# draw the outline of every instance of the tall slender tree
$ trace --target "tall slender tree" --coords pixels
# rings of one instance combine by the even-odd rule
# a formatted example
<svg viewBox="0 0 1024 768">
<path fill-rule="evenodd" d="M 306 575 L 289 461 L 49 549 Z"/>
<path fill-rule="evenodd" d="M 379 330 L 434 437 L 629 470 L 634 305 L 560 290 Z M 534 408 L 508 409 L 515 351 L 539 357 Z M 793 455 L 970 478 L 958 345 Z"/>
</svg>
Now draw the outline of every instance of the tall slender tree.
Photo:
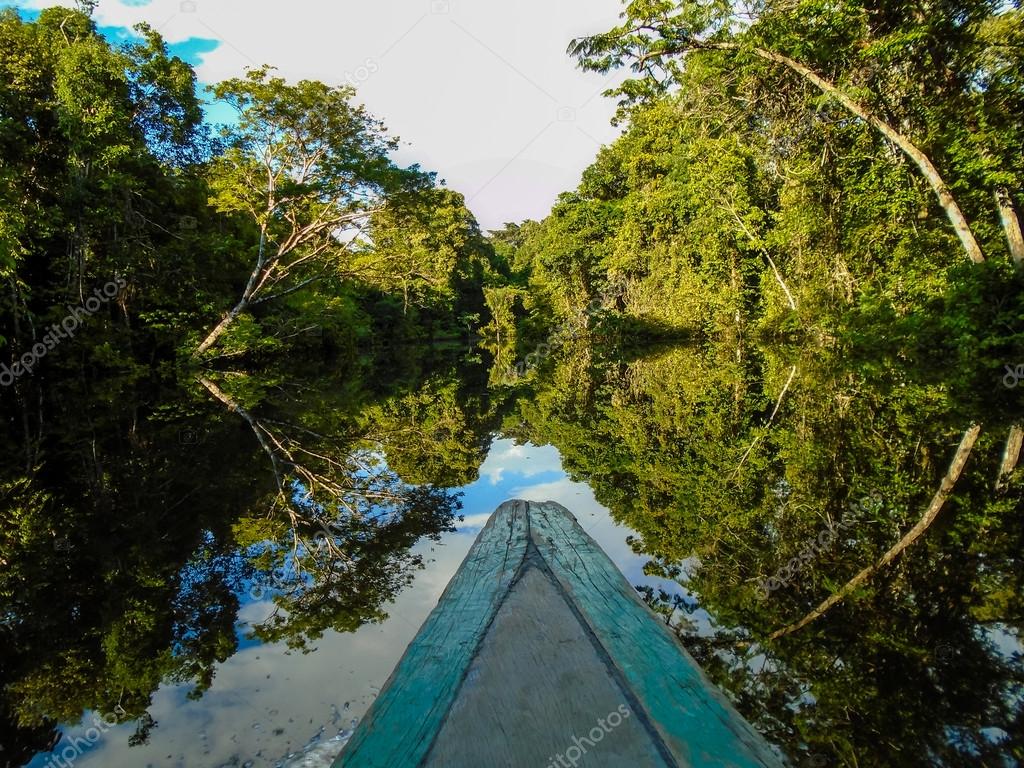
<svg viewBox="0 0 1024 768">
<path fill-rule="evenodd" d="M 271 75 L 268 67 L 251 70 L 246 77 L 226 81 L 213 88 L 214 95 L 239 111 L 238 124 L 223 130 L 228 149 L 216 159 L 212 171 L 213 203 L 220 212 L 241 215 L 256 229 L 258 246 L 250 257 L 251 271 L 236 303 L 207 334 L 195 350 L 196 356 L 208 351 L 244 311 L 287 295 L 328 277 L 343 278 L 349 273 L 349 261 L 371 215 L 383 209 L 389 197 L 429 186 L 432 177 L 416 168 L 398 168 L 388 156 L 397 146 L 397 140 L 361 106 L 353 104 L 354 91 L 350 86 L 332 87 L 319 82 L 303 81 L 293 85 Z"/>
</svg>

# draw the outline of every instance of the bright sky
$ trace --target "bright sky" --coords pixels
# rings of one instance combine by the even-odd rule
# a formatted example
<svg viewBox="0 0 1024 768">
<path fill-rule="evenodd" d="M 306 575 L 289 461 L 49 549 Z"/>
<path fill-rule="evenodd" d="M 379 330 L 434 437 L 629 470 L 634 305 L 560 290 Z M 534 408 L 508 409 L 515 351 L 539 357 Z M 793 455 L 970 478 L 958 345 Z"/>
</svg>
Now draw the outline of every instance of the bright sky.
<svg viewBox="0 0 1024 768">
<path fill-rule="evenodd" d="M 610 143 L 618 133 L 609 123 L 615 104 L 601 95 L 610 82 L 602 76 L 580 71 L 564 50 L 573 37 L 610 28 L 616 23 L 621 0 L 338 0 L 285 0 L 101 0 L 95 18 L 101 27 L 128 27 L 145 20 L 160 31 L 179 55 L 196 64 L 200 79 L 207 84 L 241 74 L 248 65 L 272 64 L 288 79 L 311 78 L 334 84 L 350 82 L 358 88 L 359 98 L 405 142 L 398 159 L 434 170 L 463 195 L 485 230 L 505 222 L 544 217 L 560 191 L 572 190 L 602 144 Z M 0 0 L 25 9 L 75 4 L 69 0 Z"/>
</svg>

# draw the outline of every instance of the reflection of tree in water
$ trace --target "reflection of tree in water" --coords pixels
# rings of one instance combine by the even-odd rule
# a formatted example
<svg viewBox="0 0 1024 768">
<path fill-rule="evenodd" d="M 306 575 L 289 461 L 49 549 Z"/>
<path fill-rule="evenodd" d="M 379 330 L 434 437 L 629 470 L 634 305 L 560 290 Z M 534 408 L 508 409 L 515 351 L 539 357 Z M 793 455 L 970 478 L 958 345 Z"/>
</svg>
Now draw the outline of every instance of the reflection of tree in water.
<svg viewBox="0 0 1024 768">
<path fill-rule="evenodd" d="M 969 370 L 947 377 L 876 360 L 860 366 L 822 351 L 751 349 L 749 365 L 738 365 L 723 344 L 658 351 L 631 362 L 605 362 L 590 349 L 569 350 L 519 403 L 520 418 L 508 420 L 520 438 L 556 445 L 571 476 L 589 483 L 614 516 L 638 531 L 633 548 L 651 557 L 648 572 L 681 582 L 700 601 L 650 593 L 647 599 L 676 622 L 682 637 L 713 679 L 796 765 L 977 766 L 1010 765 L 1023 759 L 1024 671 L 1018 649 L 1024 623 L 1024 501 L 1021 470 L 1003 477 L 1006 435 L 1017 416 L 999 402 L 979 403 L 976 393 L 955 383 L 976 380 Z M 833 545 L 802 558 L 805 543 L 844 519 L 855 500 L 876 493 L 885 503 L 851 524 Z M 793 626 L 867 567 L 870 576 L 814 620 L 776 640 L 772 633 Z M 757 580 L 775 573 L 796 557 L 800 573 L 765 598 Z M 711 628 L 688 616 L 700 608 L 712 616 Z M 948 495 L 935 515 L 937 491 L 953 479 Z M 891 560 L 886 557 L 908 535 L 914 539 Z M 984 425 L 980 433 L 963 431 L 973 422 Z"/>
<path fill-rule="evenodd" d="M 84 711 L 110 712 L 119 705 L 139 727 L 132 741 L 143 742 L 156 724 L 146 717 L 153 693 L 163 683 L 187 684 L 196 699 L 212 686 L 218 665 L 236 652 L 239 593 L 258 588 L 273 596 L 276 611 L 252 633 L 262 641 L 283 641 L 299 648 L 328 629 L 347 631 L 384 617 L 382 608 L 411 578 L 421 558 L 410 550 L 420 540 L 450 528 L 460 504 L 453 494 L 430 485 L 410 486 L 381 460 L 373 414 L 379 403 L 415 396 L 428 373 L 374 382 L 371 389 L 357 371 L 351 376 L 301 379 L 291 374 L 280 402 L 273 375 L 261 375 L 229 388 L 275 454 L 270 461 L 251 424 L 231 414 L 204 389 L 192 398 L 185 391 L 127 379 L 67 386 L 0 403 L 7 431 L 0 435 L 0 633 L 5 648 L 0 663 L 0 741 L 9 757 L 46 750 L 58 732 L 57 723 L 76 723 Z M 468 421 L 486 434 L 492 427 L 475 416 Z M 417 448 L 437 449 L 437 442 L 408 446 L 410 459 Z M 20 429 L 22 411 L 33 430 Z M 398 418 L 387 428 L 405 432 Z"/>
<path fill-rule="evenodd" d="M 488 424 L 489 418 L 493 416 L 491 404 L 464 381 L 458 381 L 434 375 L 415 391 L 376 404 L 365 412 L 365 435 L 367 440 L 384 447 L 389 466 L 410 483 L 439 485 L 449 487 L 469 485 L 479 477 L 479 469 L 487 454 L 492 437 L 491 430 L 497 424 Z"/>
<path fill-rule="evenodd" d="M 301 648 L 307 640 L 319 638 L 325 630 L 352 631 L 367 622 L 387 618 L 381 607 L 412 581 L 412 571 L 422 565 L 422 559 L 409 549 L 424 536 L 437 541 L 442 533 L 450 530 L 460 504 L 457 494 L 432 486 L 410 486 L 386 465 L 380 452 L 358 447 L 349 435 L 326 434 L 294 421 L 256 417 L 209 379 L 199 381 L 219 401 L 246 421 L 269 460 L 276 488 L 262 529 L 273 534 L 265 540 L 251 543 L 246 553 L 255 570 L 252 577 L 258 591 L 272 591 L 276 611 L 253 630 L 256 637 L 266 642 L 286 641 Z M 283 531 L 279 522 L 288 519 Z"/>
<path fill-rule="evenodd" d="M 272 569 L 261 568 L 255 576 L 256 584 L 270 576 L 266 590 L 274 595 L 275 609 L 271 616 L 253 629 L 254 636 L 265 642 L 287 641 L 292 646 L 304 647 L 307 640 L 319 638 L 326 629 L 353 631 L 365 623 L 387 618 L 381 606 L 393 600 L 400 590 L 412 582 L 414 569 L 422 566 L 422 557 L 409 550 L 424 537 L 437 541 L 443 531 L 451 530 L 454 517 L 460 506 L 457 496 L 444 489 L 406 486 L 390 472 L 390 501 L 376 501 L 373 513 L 342 516 L 330 522 L 312 516 L 302 521 L 304 527 L 315 520 L 325 526 L 311 538 L 289 531 L 289 542 L 268 542 L 256 549 L 258 561 L 275 563 Z"/>
</svg>

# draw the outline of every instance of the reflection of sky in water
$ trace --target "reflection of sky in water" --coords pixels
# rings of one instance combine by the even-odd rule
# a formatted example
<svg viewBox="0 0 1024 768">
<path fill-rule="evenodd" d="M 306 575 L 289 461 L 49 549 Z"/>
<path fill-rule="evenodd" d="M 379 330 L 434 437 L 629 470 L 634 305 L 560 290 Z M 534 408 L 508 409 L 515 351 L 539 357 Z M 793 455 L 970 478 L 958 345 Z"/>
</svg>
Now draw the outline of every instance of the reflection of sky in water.
<svg viewBox="0 0 1024 768">
<path fill-rule="evenodd" d="M 185 698 L 190 686 L 164 686 L 155 693 L 150 712 L 157 724 L 147 745 L 128 748 L 128 739 L 135 727 L 130 723 L 108 730 L 96 744 L 74 760 L 75 768 L 201 767 L 249 766 L 256 768 L 281 765 L 281 758 L 311 745 L 312 753 L 286 766 L 328 766 L 341 747 L 332 737 L 350 728 L 353 720 L 362 716 L 453 575 L 487 518 L 501 502 L 511 498 L 556 501 L 566 506 L 634 584 L 664 584 L 641 573 L 645 559 L 632 552 L 625 540 L 631 531 L 614 523 L 586 484 L 572 482 L 562 470 L 559 454 L 553 447 L 519 446 L 505 439 L 495 441 L 475 482 L 463 488 L 464 519 L 456 533 L 446 535 L 440 543 L 426 541 L 417 546 L 427 566 L 387 610 L 390 618 L 381 625 L 367 625 L 352 634 L 326 633 L 308 654 L 288 650 L 284 644 L 265 645 L 242 639 L 239 652 L 218 667 L 213 685 L 199 702 Z M 260 623 L 272 611 L 269 600 L 255 601 L 243 594 L 239 633 L 241 640 L 248 625 Z M 67 730 L 56 752 L 86 732 L 87 723 Z M 30 768 L 46 766 L 46 756 L 35 758 Z"/>
</svg>

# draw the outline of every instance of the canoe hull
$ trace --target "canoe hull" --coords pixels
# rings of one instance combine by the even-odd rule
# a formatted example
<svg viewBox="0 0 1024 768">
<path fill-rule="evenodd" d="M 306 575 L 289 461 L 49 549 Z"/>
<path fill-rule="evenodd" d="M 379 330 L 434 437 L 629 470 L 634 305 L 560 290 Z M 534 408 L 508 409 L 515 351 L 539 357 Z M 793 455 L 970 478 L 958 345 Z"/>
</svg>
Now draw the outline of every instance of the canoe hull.
<svg viewBox="0 0 1024 768">
<path fill-rule="evenodd" d="M 337 762 L 335 768 L 464 768 L 484 766 L 622 766 L 626 768 L 783 766 L 781 760 L 705 676 L 669 629 L 646 607 L 620 572 L 565 508 L 553 502 L 508 501 L 498 507 Z"/>
</svg>

